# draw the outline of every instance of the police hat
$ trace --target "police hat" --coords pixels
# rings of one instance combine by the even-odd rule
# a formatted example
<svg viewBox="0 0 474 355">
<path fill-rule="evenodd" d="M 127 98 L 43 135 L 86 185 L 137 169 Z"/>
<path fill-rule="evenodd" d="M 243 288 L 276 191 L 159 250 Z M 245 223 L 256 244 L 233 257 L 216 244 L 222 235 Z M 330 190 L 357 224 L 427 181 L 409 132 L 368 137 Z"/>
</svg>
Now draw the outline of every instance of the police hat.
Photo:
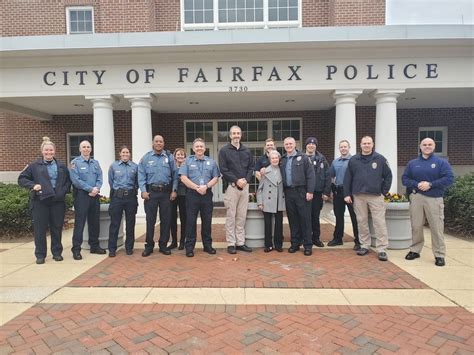
<svg viewBox="0 0 474 355">
<path fill-rule="evenodd" d="M 308 137 L 306 140 L 305 146 L 311 143 L 317 145 L 318 145 L 318 140 L 314 137 Z"/>
</svg>

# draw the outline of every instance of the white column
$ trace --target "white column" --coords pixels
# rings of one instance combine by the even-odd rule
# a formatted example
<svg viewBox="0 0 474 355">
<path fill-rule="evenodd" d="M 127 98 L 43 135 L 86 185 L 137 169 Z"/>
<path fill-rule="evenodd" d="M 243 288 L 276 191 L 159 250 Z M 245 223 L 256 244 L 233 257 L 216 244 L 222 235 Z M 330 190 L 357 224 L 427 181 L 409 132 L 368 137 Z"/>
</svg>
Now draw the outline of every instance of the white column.
<svg viewBox="0 0 474 355">
<path fill-rule="evenodd" d="M 375 140 L 375 150 L 386 157 L 393 174 L 393 179 L 390 191 L 394 192 L 398 192 L 398 167 L 397 130 L 397 99 L 399 95 L 405 92 L 405 90 L 376 90 L 371 94 L 376 100 L 376 115 Z"/>
<path fill-rule="evenodd" d="M 113 111 L 113 104 L 115 101 L 114 97 L 107 95 L 101 96 L 86 96 L 86 99 L 91 100 L 93 104 L 93 130 L 94 134 L 93 151 L 93 155 L 96 160 L 98 160 L 103 172 L 103 183 L 100 194 L 108 197 L 110 193 L 110 188 L 107 175 L 109 167 L 115 159 L 115 145 L 114 134 Z"/>
<path fill-rule="evenodd" d="M 356 99 L 362 92 L 362 90 L 334 90 L 333 97 L 335 100 L 336 111 L 335 118 L 335 131 L 334 154 L 335 159 L 340 155 L 338 147 L 341 140 L 345 139 L 349 141 L 351 146 L 350 150 L 351 154 L 355 154 L 357 149 L 356 134 Z"/>
<path fill-rule="evenodd" d="M 138 164 L 143 155 L 152 149 L 152 131 L 151 108 L 151 104 L 154 99 L 154 96 L 150 94 L 141 94 L 137 95 L 125 95 L 123 96 L 131 102 L 132 118 L 132 160 Z M 144 201 L 140 198 L 140 191 L 138 199 L 139 203 L 137 214 L 137 222 L 141 223 L 144 222 L 145 215 L 144 208 Z"/>
</svg>

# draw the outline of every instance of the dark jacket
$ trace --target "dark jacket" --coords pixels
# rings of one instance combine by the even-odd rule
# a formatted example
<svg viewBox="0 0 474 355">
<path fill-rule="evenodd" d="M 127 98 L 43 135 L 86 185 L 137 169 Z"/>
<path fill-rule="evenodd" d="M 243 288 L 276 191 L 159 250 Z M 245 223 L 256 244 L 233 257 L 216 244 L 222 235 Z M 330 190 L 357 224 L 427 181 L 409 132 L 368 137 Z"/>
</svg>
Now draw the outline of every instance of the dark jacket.
<svg viewBox="0 0 474 355">
<path fill-rule="evenodd" d="M 367 155 L 358 154 L 350 158 L 344 178 L 344 195 L 345 197 L 360 193 L 375 195 L 386 194 L 389 192 L 392 181 L 392 173 L 385 157 L 376 152 L 371 153 L 373 154 Z"/>
<path fill-rule="evenodd" d="M 56 187 L 54 190 L 51 183 L 46 164 L 42 159 L 38 159 L 27 166 L 20 174 L 18 180 L 19 186 L 32 189 L 35 184 L 40 184 L 42 188 L 41 193 L 36 193 L 36 198 L 42 200 L 53 197 L 53 201 L 64 201 L 66 193 L 70 193 L 71 181 L 68 169 L 64 164 L 55 159 L 58 170 L 58 174 L 56 182 Z"/>
<path fill-rule="evenodd" d="M 239 150 L 229 142 L 219 150 L 219 168 L 224 180 L 226 180 L 229 184 L 234 183 L 241 178 L 245 178 L 249 184 L 251 182 L 254 170 L 254 159 L 252 153 L 248 148 L 241 144 L 240 145 Z"/>
<path fill-rule="evenodd" d="M 304 186 L 307 193 L 314 193 L 315 181 L 315 172 L 312 166 L 310 159 L 306 155 L 302 155 L 298 150 L 297 153 L 292 160 L 292 187 L 299 187 Z M 287 182 L 286 169 L 286 165 L 288 162 L 288 157 L 285 153 L 281 160 L 280 166 L 283 182 L 285 187 L 288 187 Z"/>
<path fill-rule="evenodd" d="M 331 179 L 329 171 L 329 165 L 325 157 L 320 152 L 316 151 L 314 156 L 309 156 L 312 163 L 313 167 L 315 171 L 315 187 L 314 192 L 321 192 L 325 195 L 329 196 L 331 192 Z"/>
</svg>

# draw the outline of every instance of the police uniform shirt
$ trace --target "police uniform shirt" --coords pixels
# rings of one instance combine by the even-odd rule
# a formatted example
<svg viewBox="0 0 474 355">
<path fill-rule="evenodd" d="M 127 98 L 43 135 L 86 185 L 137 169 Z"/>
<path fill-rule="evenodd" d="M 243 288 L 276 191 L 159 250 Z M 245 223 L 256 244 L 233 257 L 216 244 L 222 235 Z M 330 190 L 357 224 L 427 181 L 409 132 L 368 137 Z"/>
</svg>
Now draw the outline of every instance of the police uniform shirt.
<svg viewBox="0 0 474 355">
<path fill-rule="evenodd" d="M 145 154 L 138 165 L 138 182 L 141 192 L 147 192 L 147 185 L 153 184 L 162 185 L 167 185 L 172 184 L 172 191 L 177 191 L 178 180 L 175 171 L 174 159 L 163 150 L 162 152 L 158 153 L 151 151 Z"/>
<path fill-rule="evenodd" d="M 83 156 L 79 156 L 71 162 L 70 174 L 73 185 L 78 189 L 83 190 L 90 192 L 92 191 L 94 187 L 101 188 L 103 182 L 102 171 L 99 164 L 97 160 L 91 158 L 87 161 Z"/>
<path fill-rule="evenodd" d="M 58 169 L 57 164 L 55 160 L 48 161 L 44 160 L 44 164 L 46 165 L 47 169 L 51 184 L 53 188 L 53 190 L 56 186 L 57 179 L 58 175 Z"/>
<path fill-rule="evenodd" d="M 122 189 L 129 190 L 137 188 L 137 181 L 138 165 L 130 160 L 126 162 L 118 160 L 113 162 L 108 171 L 108 176 L 109 184 L 113 190 L 117 190 Z"/>
<path fill-rule="evenodd" d="M 287 187 L 292 187 L 293 182 L 292 179 L 292 162 L 293 158 L 297 155 L 297 151 L 295 150 L 292 155 L 287 155 L 288 158 L 286 166 L 285 165 L 286 181 Z"/>
<path fill-rule="evenodd" d="M 205 185 L 211 180 L 215 177 L 220 177 L 220 172 L 215 161 L 207 156 L 204 156 L 203 159 L 197 159 L 195 155 L 191 155 L 186 159 L 185 164 L 182 165 L 179 171 L 179 175 L 187 176 L 191 181 L 197 185 Z"/>
<path fill-rule="evenodd" d="M 350 159 L 352 155 L 349 154 L 348 156 L 344 157 L 341 156 L 333 161 L 331 167 L 331 176 L 336 178 L 335 179 L 335 186 L 339 186 L 343 185 L 345 172 L 346 172 L 349 160 Z"/>
</svg>

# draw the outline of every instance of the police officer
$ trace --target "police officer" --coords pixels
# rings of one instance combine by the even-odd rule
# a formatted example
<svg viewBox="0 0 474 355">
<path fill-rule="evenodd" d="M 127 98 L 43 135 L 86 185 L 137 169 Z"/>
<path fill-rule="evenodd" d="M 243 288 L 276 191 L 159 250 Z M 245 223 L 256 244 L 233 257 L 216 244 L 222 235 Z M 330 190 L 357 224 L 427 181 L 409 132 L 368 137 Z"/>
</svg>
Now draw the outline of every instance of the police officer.
<svg viewBox="0 0 474 355">
<path fill-rule="evenodd" d="M 264 171 L 261 172 L 262 169 L 264 169 L 270 165 L 270 160 L 269 156 L 270 152 L 276 149 L 275 144 L 273 138 L 269 138 L 265 140 L 264 153 L 256 162 L 255 165 L 255 175 L 260 182 L 261 178 L 263 172 L 264 174 Z"/>
<path fill-rule="evenodd" d="M 171 211 L 171 200 L 175 199 L 177 195 L 178 178 L 175 169 L 174 158 L 164 148 L 165 141 L 161 135 L 156 135 L 153 139 L 153 150 L 145 154 L 138 164 L 138 182 L 141 193 L 141 197 L 145 200 L 144 204 L 146 216 L 146 240 L 145 249 L 142 254 L 143 257 L 147 257 L 153 253 L 154 245 L 154 233 L 158 207 L 160 216 L 160 227 L 159 250 L 163 255 L 170 255 L 171 251 L 167 246 L 169 240 Z"/>
<path fill-rule="evenodd" d="M 30 205 L 32 212 L 35 243 L 36 264 L 44 264 L 47 253 L 47 247 L 46 232 L 49 226 L 51 237 L 51 252 L 55 261 L 63 261 L 62 255 L 63 247 L 61 242 L 65 211 L 65 195 L 70 191 L 71 183 L 69 172 L 66 166 L 54 158 L 55 154 L 55 145 L 48 137 L 44 137 L 41 146 L 42 157 L 28 165 L 20 174 L 18 180 L 18 184 L 23 187 L 30 189 Z"/>
<path fill-rule="evenodd" d="M 388 257 L 386 251 L 388 244 L 388 236 L 385 218 L 385 207 L 384 197 L 389 191 L 392 181 L 392 173 L 385 157 L 374 151 L 374 144 L 373 139 L 369 136 L 364 136 L 361 140 L 361 153 L 357 154 L 350 159 L 347 168 L 344 179 L 344 199 L 346 203 L 354 203 L 354 208 L 357 218 L 361 248 L 356 252 L 360 256 L 368 255 L 371 238 L 369 233 L 368 218 L 368 211 L 370 210 L 374 226 L 376 241 L 376 248 L 379 261 L 387 261 Z"/>
<path fill-rule="evenodd" d="M 325 157 L 317 150 L 318 140 L 314 137 L 309 137 L 306 141 L 306 155 L 309 157 L 315 171 L 315 188 L 313 196 L 311 210 L 312 232 L 312 239 L 313 245 L 320 247 L 324 247 L 324 243 L 320 239 L 320 212 L 323 206 L 323 201 L 329 200 L 330 192 L 330 184 L 329 165 Z"/>
<path fill-rule="evenodd" d="M 306 155 L 302 155 L 296 148 L 296 143 L 294 137 L 287 137 L 284 141 L 284 148 L 286 152 L 281 161 L 280 169 L 284 186 L 284 190 L 286 203 L 286 209 L 290 227 L 291 235 L 291 246 L 288 250 L 289 253 L 294 253 L 300 249 L 300 245 L 303 244 L 305 257 L 312 255 L 311 220 L 311 201 L 313 197 L 315 182 L 315 173 L 310 160 Z"/>
<path fill-rule="evenodd" d="M 99 195 L 103 182 L 103 177 L 101 168 L 98 161 L 91 157 L 92 148 L 89 141 L 85 140 L 80 143 L 79 150 L 81 154 L 71 162 L 70 174 L 74 190 L 74 197 L 75 221 L 72 240 L 72 253 L 75 260 L 82 260 L 81 247 L 83 240 L 83 233 L 86 221 L 88 225 L 90 253 L 95 254 L 104 254 L 107 252 L 99 246 L 100 219 L 100 208 Z"/>
<path fill-rule="evenodd" d="M 352 204 L 349 204 L 344 201 L 344 189 L 343 185 L 344 177 L 349 161 L 352 155 L 350 153 L 350 143 L 346 140 L 341 140 L 339 143 L 339 149 L 341 156 L 335 159 L 332 163 L 330 169 L 330 175 L 333 181 L 331 186 L 333 194 L 333 208 L 336 221 L 332 240 L 328 242 L 327 246 L 332 246 L 343 245 L 344 226 L 345 224 L 344 215 L 346 206 L 347 206 L 351 219 L 355 244 L 354 245 L 353 250 L 359 250 L 360 248 L 357 220 Z"/>
<path fill-rule="evenodd" d="M 179 178 L 178 181 L 177 195 L 176 199 L 171 202 L 171 216 L 170 231 L 172 240 L 169 246 L 169 250 L 178 247 L 178 250 L 183 250 L 185 247 L 185 239 L 186 217 L 186 187 Z M 175 173 L 179 175 L 179 168 L 185 163 L 186 155 L 184 148 L 176 148 L 173 154 L 175 165 Z M 177 223 L 178 213 L 179 208 L 179 217 L 181 226 L 180 229 L 180 236 L 179 247 L 178 244 Z"/>
<path fill-rule="evenodd" d="M 137 181 L 138 165 L 130 160 L 130 150 L 124 145 L 120 150 L 120 159 L 111 164 L 108 173 L 108 179 L 111 190 L 111 201 L 109 207 L 109 214 L 111 218 L 108 243 L 109 257 L 116 257 L 116 252 L 118 235 L 123 213 L 125 211 L 126 225 L 126 232 L 125 249 L 127 255 L 132 255 L 133 251 L 135 236 L 135 225 L 138 202 L 137 200 L 138 180 Z"/>
<path fill-rule="evenodd" d="M 218 181 L 220 174 L 216 161 L 204 155 L 206 149 L 204 140 L 200 138 L 196 138 L 193 143 L 193 151 L 195 154 L 187 158 L 184 165 L 180 168 L 179 173 L 182 181 L 187 187 L 186 197 L 187 215 L 185 245 L 187 257 L 193 257 L 196 240 L 196 224 L 198 213 L 200 213 L 201 219 L 201 235 L 204 251 L 210 254 L 215 254 L 216 250 L 212 246 L 211 230 L 212 226 L 213 197 L 212 188 Z"/>
</svg>

